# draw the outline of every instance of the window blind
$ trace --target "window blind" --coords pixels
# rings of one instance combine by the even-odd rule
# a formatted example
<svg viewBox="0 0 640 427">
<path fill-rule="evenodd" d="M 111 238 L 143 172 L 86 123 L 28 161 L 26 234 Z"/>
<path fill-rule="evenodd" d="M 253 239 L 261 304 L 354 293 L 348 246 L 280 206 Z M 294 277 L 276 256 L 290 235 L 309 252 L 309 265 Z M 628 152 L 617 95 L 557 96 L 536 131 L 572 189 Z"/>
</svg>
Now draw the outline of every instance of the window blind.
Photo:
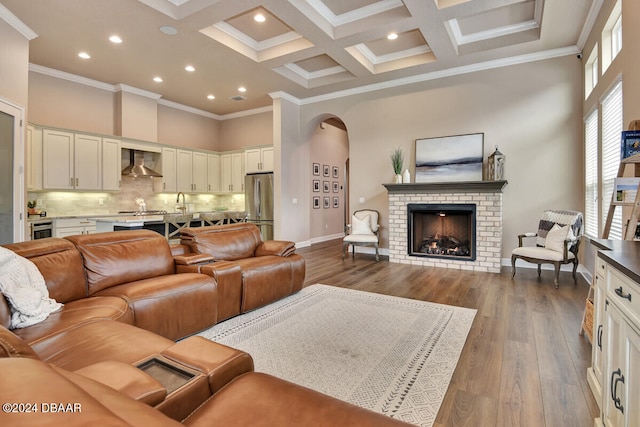
<svg viewBox="0 0 640 427">
<path fill-rule="evenodd" d="M 602 216 L 603 214 L 602 223 L 604 224 L 612 198 L 614 186 L 614 180 L 617 176 L 620 162 L 621 152 L 621 134 L 623 126 L 622 118 L 622 82 L 618 82 L 610 91 L 606 96 L 602 102 Z M 623 229 L 621 208 L 617 208 L 615 211 L 608 239 L 622 239 Z"/>
<path fill-rule="evenodd" d="M 598 203 L 597 199 L 598 193 L 598 110 L 594 110 L 585 121 L 585 219 L 585 235 L 595 238 L 599 236 L 598 229 Z"/>
</svg>

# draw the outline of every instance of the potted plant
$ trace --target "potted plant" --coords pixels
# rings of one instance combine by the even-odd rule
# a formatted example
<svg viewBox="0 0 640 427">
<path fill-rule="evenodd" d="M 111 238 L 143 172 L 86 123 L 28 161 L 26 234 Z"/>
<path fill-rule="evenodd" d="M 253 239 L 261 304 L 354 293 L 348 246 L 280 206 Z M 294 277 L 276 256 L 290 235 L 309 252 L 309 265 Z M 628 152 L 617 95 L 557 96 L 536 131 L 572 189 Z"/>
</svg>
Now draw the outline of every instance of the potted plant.
<svg viewBox="0 0 640 427">
<path fill-rule="evenodd" d="M 28 212 L 29 215 L 32 215 L 36 213 L 35 206 L 36 208 L 36 202 L 34 199 L 33 201 L 29 201 L 27 202 Z"/>
<path fill-rule="evenodd" d="M 402 183 L 402 171 L 404 160 L 404 155 L 401 148 L 397 148 L 391 153 L 390 157 L 395 175 L 395 183 Z"/>
</svg>

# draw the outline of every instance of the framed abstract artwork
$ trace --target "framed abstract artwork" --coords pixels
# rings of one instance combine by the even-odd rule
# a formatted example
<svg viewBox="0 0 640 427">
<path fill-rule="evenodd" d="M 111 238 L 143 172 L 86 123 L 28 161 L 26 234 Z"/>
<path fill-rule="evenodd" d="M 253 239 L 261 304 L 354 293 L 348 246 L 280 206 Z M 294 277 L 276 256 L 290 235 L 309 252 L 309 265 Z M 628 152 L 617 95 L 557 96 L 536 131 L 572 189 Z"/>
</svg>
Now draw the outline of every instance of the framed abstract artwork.
<svg viewBox="0 0 640 427">
<path fill-rule="evenodd" d="M 421 139 L 416 139 L 416 146 L 415 183 L 427 183 L 461 181 L 483 181 L 483 153 L 484 133 L 471 134 Z"/>
</svg>

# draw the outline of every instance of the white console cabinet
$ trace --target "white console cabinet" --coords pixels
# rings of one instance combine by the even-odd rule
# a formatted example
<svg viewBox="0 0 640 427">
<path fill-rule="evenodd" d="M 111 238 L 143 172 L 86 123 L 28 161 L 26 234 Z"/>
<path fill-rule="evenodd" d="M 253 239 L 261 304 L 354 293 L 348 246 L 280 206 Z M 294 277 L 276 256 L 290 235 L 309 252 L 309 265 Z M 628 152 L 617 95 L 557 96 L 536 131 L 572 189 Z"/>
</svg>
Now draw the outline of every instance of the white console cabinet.
<svg viewBox="0 0 640 427">
<path fill-rule="evenodd" d="M 619 427 L 631 427 L 640 426 L 640 286 L 634 273 L 628 273 L 599 256 L 596 263 L 594 298 L 594 341 L 592 351 L 592 365 L 588 372 L 589 383 L 600 406 L 602 418 L 596 419 L 594 426 Z"/>
</svg>

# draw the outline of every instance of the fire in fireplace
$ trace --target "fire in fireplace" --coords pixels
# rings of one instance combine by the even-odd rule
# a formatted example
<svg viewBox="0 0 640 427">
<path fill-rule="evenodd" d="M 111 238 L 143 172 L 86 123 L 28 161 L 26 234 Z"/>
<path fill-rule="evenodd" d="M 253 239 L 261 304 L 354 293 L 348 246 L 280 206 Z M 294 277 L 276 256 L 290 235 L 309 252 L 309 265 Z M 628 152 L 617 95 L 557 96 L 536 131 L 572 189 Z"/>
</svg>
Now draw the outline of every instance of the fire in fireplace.
<svg viewBox="0 0 640 427">
<path fill-rule="evenodd" d="M 475 260 L 476 204 L 407 204 L 408 214 L 408 254 L 412 256 L 447 258 L 451 258 L 471 261 Z"/>
</svg>

